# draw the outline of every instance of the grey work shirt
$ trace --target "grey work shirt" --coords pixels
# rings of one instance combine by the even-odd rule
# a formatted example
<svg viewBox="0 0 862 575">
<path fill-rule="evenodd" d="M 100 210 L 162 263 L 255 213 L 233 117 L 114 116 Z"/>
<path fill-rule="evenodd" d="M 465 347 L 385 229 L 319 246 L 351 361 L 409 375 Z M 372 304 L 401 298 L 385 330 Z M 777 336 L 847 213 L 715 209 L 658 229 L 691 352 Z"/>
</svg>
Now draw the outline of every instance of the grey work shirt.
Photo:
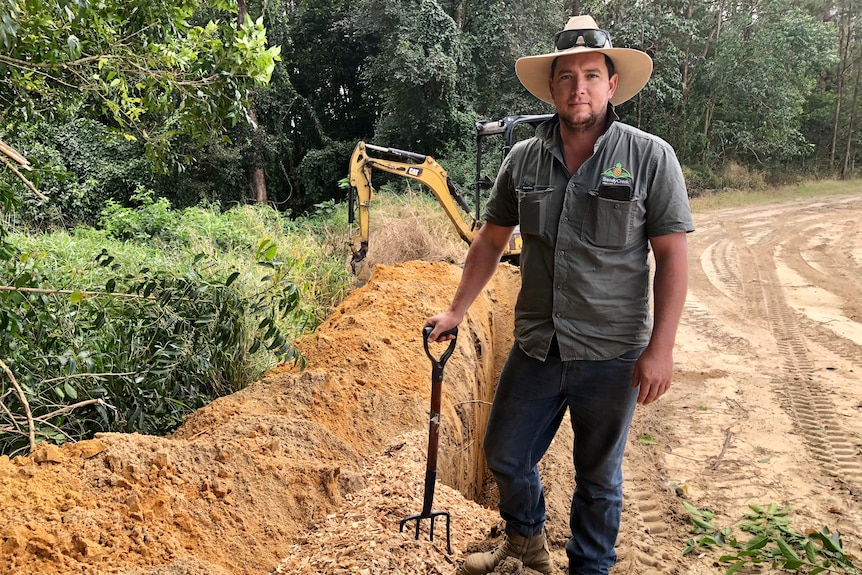
<svg viewBox="0 0 862 575">
<path fill-rule="evenodd" d="M 563 158 L 558 116 L 540 125 L 535 137 L 517 143 L 503 162 L 484 213 L 485 221 L 502 226 L 520 226 L 523 244 L 520 260 L 522 284 L 515 310 L 515 339 L 528 356 L 545 360 L 555 332 L 563 361 L 610 359 L 648 343 L 652 326 L 649 310 L 649 237 L 694 230 L 683 174 L 672 147 L 662 139 L 614 120 L 596 143 L 593 155 L 571 176 Z M 613 108 L 609 106 L 610 117 L 616 119 Z"/>
</svg>

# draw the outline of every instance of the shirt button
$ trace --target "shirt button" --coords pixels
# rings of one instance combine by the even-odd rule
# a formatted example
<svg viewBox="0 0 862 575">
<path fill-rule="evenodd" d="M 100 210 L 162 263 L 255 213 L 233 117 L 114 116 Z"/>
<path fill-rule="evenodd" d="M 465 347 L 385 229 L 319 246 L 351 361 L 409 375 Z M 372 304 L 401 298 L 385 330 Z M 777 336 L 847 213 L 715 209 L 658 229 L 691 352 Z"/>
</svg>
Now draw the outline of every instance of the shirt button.
<svg viewBox="0 0 862 575">
<path fill-rule="evenodd" d="M 560 250 L 559 253 L 560 256 L 565 256 L 565 252 L 566 253 L 564 250 Z"/>
<path fill-rule="evenodd" d="M 556 312 L 555 315 L 555 317 L 562 317 L 562 314 L 560 312 Z"/>
</svg>

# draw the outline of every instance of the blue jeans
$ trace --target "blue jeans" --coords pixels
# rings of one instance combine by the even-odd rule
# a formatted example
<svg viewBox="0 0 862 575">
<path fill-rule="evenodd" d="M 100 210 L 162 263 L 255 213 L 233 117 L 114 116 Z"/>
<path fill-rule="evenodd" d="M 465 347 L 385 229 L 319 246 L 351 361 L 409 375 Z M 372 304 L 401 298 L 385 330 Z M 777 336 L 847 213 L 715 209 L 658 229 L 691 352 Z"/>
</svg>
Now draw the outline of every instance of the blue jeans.
<svg viewBox="0 0 862 575">
<path fill-rule="evenodd" d="M 629 428 L 636 403 L 638 390 L 632 387 L 633 368 L 643 348 L 634 350 L 612 360 L 561 362 L 557 351 L 543 361 L 529 357 L 515 344 L 502 371 L 491 410 L 483 445 L 487 463 L 495 478 L 499 491 L 499 510 L 509 532 L 529 537 L 542 532 L 546 518 L 544 494 L 537 466 L 554 437 L 568 407 L 574 435 L 575 486 L 570 515 L 571 538 L 566 545 L 570 575 L 607 575 L 616 560 L 615 545 L 622 513 L 622 461 Z"/>
</svg>

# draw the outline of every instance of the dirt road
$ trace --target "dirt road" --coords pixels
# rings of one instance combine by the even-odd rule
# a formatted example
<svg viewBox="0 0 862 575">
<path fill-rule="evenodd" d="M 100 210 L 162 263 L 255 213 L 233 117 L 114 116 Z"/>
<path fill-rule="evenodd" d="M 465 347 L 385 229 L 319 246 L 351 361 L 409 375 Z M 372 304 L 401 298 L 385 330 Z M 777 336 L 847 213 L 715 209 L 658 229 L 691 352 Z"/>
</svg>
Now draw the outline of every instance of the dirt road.
<svg viewBox="0 0 862 575">
<path fill-rule="evenodd" d="M 211 575 L 320 574 L 454 574 L 464 553 L 477 543 L 488 544 L 498 523 L 479 448 L 493 381 L 511 342 L 511 308 L 519 280 L 516 269 L 504 265 L 464 322 L 456 351 L 446 368 L 436 508 L 451 511 L 453 555 L 446 554 L 439 523 L 436 540 L 397 531 L 400 519 L 421 509 L 431 365 L 420 346 L 422 320 L 446 305 L 461 273 L 458 265 L 414 262 L 376 268 L 369 284 L 353 292 L 316 333 L 301 342 L 309 369 L 278 368 L 254 385 L 195 413 L 171 439 L 111 434 L 60 449 L 41 448 L 32 458 L 0 459 L 0 573 L 33 574 Z M 681 556 L 691 523 L 681 502 L 716 512 L 715 524 L 736 528 L 749 504 L 792 504 L 792 526 L 799 531 L 824 527 L 841 532 L 847 550 L 862 557 L 862 304 L 857 294 L 862 276 L 862 202 L 861 194 L 695 213 L 696 232 L 690 236 L 690 291 L 677 342 L 675 384 L 662 401 L 636 411 L 626 457 L 624 522 L 618 545 L 620 561 L 612 574 L 693 575 L 724 572 L 715 563 L 722 551 L 706 549 Z M 542 465 L 549 506 L 549 536 L 562 574 L 572 473 L 570 433 L 564 425 Z"/>
<path fill-rule="evenodd" d="M 859 557 L 862 540 L 862 304 L 859 295 L 862 254 L 862 196 L 855 195 L 733 209 L 696 214 L 697 231 L 690 236 L 690 289 L 677 344 L 675 386 L 658 405 L 639 410 L 627 465 L 628 524 L 620 547 L 629 552 L 618 573 L 711 573 L 714 554 L 679 560 L 680 539 L 685 533 L 667 520 L 675 514 L 688 515 L 666 495 L 680 493 L 694 506 L 713 510 L 722 526 L 737 526 L 749 504 L 790 503 L 795 511 L 791 523 L 801 532 L 826 526 L 841 532 L 847 546 Z"/>
</svg>

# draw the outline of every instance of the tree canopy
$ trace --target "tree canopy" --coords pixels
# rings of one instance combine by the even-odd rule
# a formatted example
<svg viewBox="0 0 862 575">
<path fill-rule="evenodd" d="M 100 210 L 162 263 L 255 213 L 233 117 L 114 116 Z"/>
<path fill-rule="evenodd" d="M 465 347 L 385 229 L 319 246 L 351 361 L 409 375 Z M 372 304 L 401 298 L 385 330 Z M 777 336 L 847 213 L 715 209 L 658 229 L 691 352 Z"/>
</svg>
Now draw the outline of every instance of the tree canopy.
<svg viewBox="0 0 862 575">
<path fill-rule="evenodd" d="M 350 150 L 359 139 L 433 155 L 469 186 L 476 120 L 552 111 L 523 90 L 513 71 L 517 57 L 551 51 L 553 36 L 574 10 L 590 14 L 612 34 L 614 45 L 642 49 L 654 59 L 654 73 L 645 90 L 617 110 L 624 121 L 661 136 L 675 147 L 694 187 L 720 187 L 722 167 L 734 163 L 765 174 L 853 176 L 860 149 L 862 58 L 859 4 L 848 0 L 583 0 L 576 2 L 429 0 L 248 0 L 216 0 L 206 3 L 201 0 L 11 0 L 0 7 L 0 106 L 4 117 L 0 138 L 26 151 L 52 148 L 57 164 L 68 154 L 61 139 L 45 137 L 83 115 L 109 132 L 137 139 L 154 161 L 186 159 L 169 165 L 169 177 L 144 182 L 139 175 L 116 179 L 98 194 L 121 201 L 143 184 L 183 206 L 204 199 L 233 203 L 261 199 L 295 215 L 345 195 L 336 184 L 344 175 Z M 104 162 L 125 165 L 133 151 L 114 145 Z M 23 122 L 54 129 L 19 130 Z M 238 12 L 251 15 L 238 27 Z M 67 164 L 62 169 L 82 177 Z"/>
<path fill-rule="evenodd" d="M 266 32 L 261 19 L 236 25 L 237 2 L 219 0 L 209 3 L 223 18 L 193 24 L 202 3 L 198 0 L 10 0 L 0 7 L 0 109 L 5 118 L 32 121 L 53 118 L 74 103 L 84 103 L 83 111 L 100 118 L 131 138 L 141 138 L 157 158 L 168 156 L 172 138 L 183 135 L 202 140 L 245 118 L 251 87 L 268 83 L 279 56 L 279 46 L 267 47 Z"/>
</svg>

